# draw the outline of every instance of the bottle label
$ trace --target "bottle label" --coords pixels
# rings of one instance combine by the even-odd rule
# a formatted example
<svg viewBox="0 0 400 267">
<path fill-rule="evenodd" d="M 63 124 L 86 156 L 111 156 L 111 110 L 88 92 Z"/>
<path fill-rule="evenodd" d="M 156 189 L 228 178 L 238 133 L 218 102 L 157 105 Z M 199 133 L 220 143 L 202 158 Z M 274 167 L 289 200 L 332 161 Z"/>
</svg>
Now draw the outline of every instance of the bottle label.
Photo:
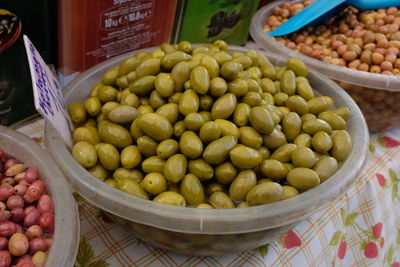
<svg viewBox="0 0 400 267">
<path fill-rule="evenodd" d="M 4 9 L 0 9 L 0 53 L 4 52 L 8 47 L 9 47 L 17 40 L 21 33 L 21 27 L 22 29 L 20 18 L 15 14 L 9 11 Z"/>
</svg>

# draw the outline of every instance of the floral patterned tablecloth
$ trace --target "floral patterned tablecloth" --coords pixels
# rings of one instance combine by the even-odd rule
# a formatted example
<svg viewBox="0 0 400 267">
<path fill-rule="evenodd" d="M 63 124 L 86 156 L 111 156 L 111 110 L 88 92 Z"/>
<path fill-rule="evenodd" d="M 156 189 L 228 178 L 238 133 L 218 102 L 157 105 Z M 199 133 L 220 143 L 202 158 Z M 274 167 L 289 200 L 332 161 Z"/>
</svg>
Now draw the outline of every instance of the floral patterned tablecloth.
<svg viewBox="0 0 400 267">
<path fill-rule="evenodd" d="M 251 251 L 222 256 L 194 257 L 182 255 L 159 249 L 141 241 L 121 227 L 113 223 L 98 209 L 86 203 L 80 197 L 76 198 L 79 204 L 81 239 L 77 260 L 77 266 L 84 267 L 123 266 L 289 266 L 293 267 L 306 266 L 377 266 L 400 267 L 400 195 L 399 191 L 400 171 L 400 127 L 386 132 L 371 136 L 370 149 L 366 162 L 356 181 L 348 191 L 331 205 L 316 213 L 303 221 L 276 241 Z M 20 128 L 19 131 L 29 136 L 43 145 L 43 118 Z"/>
</svg>

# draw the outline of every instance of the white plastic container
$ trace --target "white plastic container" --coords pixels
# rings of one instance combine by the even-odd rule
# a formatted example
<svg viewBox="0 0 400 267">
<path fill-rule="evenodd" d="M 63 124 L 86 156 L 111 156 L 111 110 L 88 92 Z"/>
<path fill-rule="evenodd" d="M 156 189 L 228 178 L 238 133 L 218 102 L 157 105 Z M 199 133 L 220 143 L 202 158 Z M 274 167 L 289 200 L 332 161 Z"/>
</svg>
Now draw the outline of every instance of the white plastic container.
<svg viewBox="0 0 400 267">
<path fill-rule="evenodd" d="M 349 157 L 332 177 L 317 187 L 290 199 L 270 204 L 238 209 L 204 209 L 186 208 L 167 205 L 138 198 L 115 189 L 94 177 L 76 162 L 68 149 L 49 123 L 45 124 L 46 145 L 49 152 L 59 165 L 75 190 L 91 203 L 112 215 L 113 219 L 122 224 L 128 226 L 137 237 L 154 245 L 169 250 L 192 255 L 217 255 L 249 250 L 275 240 L 291 228 L 298 222 L 320 209 L 337 198 L 348 189 L 355 179 L 362 166 L 367 154 L 369 139 L 367 127 L 361 112 L 355 103 L 344 90 L 323 76 L 310 73 L 309 78 L 310 82 L 322 94 L 331 96 L 338 107 L 347 106 L 353 114 L 348 121 L 348 130 L 353 138 L 353 149 Z M 92 85 L 101 79 L 103 72 L 111 67 L 119 64 L 134 53 L 129 53 L 109 60 L 90 69 L 80 75 L 65 88 L 65 100 L 67 105 L 75 101 L 82 101 L 88 96 Z M 283 65 L 286 61 L 266 53 L 272 64 L 277 65 Z M 231 51 L 247 51 L 239 47 L 230 47 Z M 156 48 L 139 50 L 140 51 L 149 51 Z"/>
<path fill-rule="evenodd" d="M 48 194 L 52 196 L 54 202 L 55 212 L 55 230 L 53 238 L 53 242 L 46 261 L 46 267 L 55 267 L 57 266 L 70 267 L 74 266 L 79 244 L 79 217 L 76 203 L 72 195 L 67 182 L 64 176 L 57 166 L 53 159 L 35 142 L 26 136 L 14 130 L 0 126 L 0 147 L 8 154 L 14 157 L 28 166 L 39 169 L 40 177 L 45 183 Z"/>
<path fill-rule="evenodd" d="M 327 63 L 307 56 L 290 49 L 275 40 L 263 31 L 263 27 L 266 23 L 268 16 L 271 14 L 274 7 L 282 5 L 285 1 L 275 1 L 257 11 L 252 20 L 250 31 L 252 37 L 258 45 L 262 47 L 267 51 L 278 55 L 284 58 L 295 57 L 301 58 L 305 62 L 307 66 L 325 75 L 338 83 L 351 95 L 360 107 L 371 131 L 382 131 L 394 126 L 400 125 L 400 76 L 392 76 L 360 71 Z M 384 101 L 385 98 L 394 98 L 389 100 Z M 378 102 L 383 103 L 376 105 Z"/>
</svg>

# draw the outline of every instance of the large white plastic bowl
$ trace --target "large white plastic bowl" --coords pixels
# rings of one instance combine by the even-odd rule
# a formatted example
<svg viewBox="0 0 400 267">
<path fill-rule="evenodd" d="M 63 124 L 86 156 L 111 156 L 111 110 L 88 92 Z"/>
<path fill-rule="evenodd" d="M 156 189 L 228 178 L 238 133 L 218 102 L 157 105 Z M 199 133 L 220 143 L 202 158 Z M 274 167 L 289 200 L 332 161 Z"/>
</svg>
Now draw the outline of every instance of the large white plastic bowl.
<svg viewBox="0 0 400 267">
<path fill-rule="evenodd" d="M 348 121 L 348 130 L 353 140 L 353 149 L 349 157 L 332 177 L 317 187 L 293 198 L 265 205 L 236 209 L 204 209 L 186 208 L 167 205 L 146 200 L 124 193 L 95 178 L 75 161 L 70 152 L 52 126 L 46 122 L 45 128 L 46 142 L 47 149 L 57 162 L 70 182 L 73 188 L 92 204 L 107 212 L 120 223 L 130 227 L 131 231 L 141 239 L 161 248 L 194 255 L 214 255 L 230 253 L 252 249 L 277 239 L 296 223 L 320 209 L 337 198 L 348 189 L 355 179 L 363 164 L 367 153 L 369 138 L 365 121 L 358 107 L 348 94 L 334 83 L 323 76 L 310 73 L 309 78 L 312 85 L 322 94 L 331 96 L 338 107 L 347 106 L 353 114 Z M 134 53 L 127 53 L 102 63 L 81 74 L 65 88 L 65 100 L 67 105 L 75 101 L 83 101 L 89 94 L 91 86 L 100 79 L 104 71 L 118 64 Z M 266 53 L 272 64 L 277 65 L 285 65 L 285 60 Z M 240 47 L 230 47 L 231 51 L 247 51 Z M 151 48 L 140 51 L 149 51 L 156 48 Z"/>
<path fill-rule="evenodd" d="M 79 244 L 79 217 L 76 203 L 72 195 L 68 184 L 64 176 L 53 159 L 35 142 L 26 136 L 12 129 L 0 125 L 0 147 L 8 154 L 14 157 L 29 167 L 33 167 L 39 170 L 40 177 L 45 183 L 48 194 L 52 196 L 54 202 L 55 212 L 55 230 L 53 238 L 53 242 L 46 261 L 46 267 L 55 267 L 57 266 L 70 267 L 74 266 Z"/>
</svg>

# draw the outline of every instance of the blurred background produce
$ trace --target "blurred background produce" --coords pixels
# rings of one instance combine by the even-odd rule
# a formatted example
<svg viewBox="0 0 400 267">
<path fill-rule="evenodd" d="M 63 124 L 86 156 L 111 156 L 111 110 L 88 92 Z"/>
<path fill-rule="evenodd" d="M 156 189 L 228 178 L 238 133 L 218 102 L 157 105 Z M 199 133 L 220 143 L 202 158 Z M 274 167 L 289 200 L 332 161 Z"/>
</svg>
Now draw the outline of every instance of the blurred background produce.
<svg viewBox="0 0 400 267">
<path fill-rule="evenodd" d="M 264 13 L 262 29 L 265 33 L 254 31 L 253 38 L 266 49 L 270 49 L 283 55 L 287 55 L 284 48 L 273 44 L 274 40 L 290 49 L 310 57 L 306 62 L 311 64 L 329 77 L 335 80 L 354 98 L 361 108 L 365 116 L 371 131 L 382 131 L 400 123 L 400 93 L 396 87 L 390 84 L 397 79 L 384 77 L 387 75 L 394 76 L 400 75 L 400 59 L 399 55 L 400 41 L 400 12 L 396 7 L 367 11 L 360 11 L 350 6 L 331 19 L 319 25 L 309 26 L 289 35 L 271 39 L 267 34 L 309 5 L 311 0 L 304 1 L 280 1 L 263 8 L 259 13 Z M 348 72 L 344 79 L 344 72 L 337 68 L 331 68 L 315 63 L 312 59 L 319 60 L 328 64 L 348 68 L 356 71 Z M 362 74 L 368 72 L 382 75 L 381 77 Z M 256 29 L 260 25 L 253 24 Z M 369 77 L 375 81 L 370 82 Z"/>
</svg>

